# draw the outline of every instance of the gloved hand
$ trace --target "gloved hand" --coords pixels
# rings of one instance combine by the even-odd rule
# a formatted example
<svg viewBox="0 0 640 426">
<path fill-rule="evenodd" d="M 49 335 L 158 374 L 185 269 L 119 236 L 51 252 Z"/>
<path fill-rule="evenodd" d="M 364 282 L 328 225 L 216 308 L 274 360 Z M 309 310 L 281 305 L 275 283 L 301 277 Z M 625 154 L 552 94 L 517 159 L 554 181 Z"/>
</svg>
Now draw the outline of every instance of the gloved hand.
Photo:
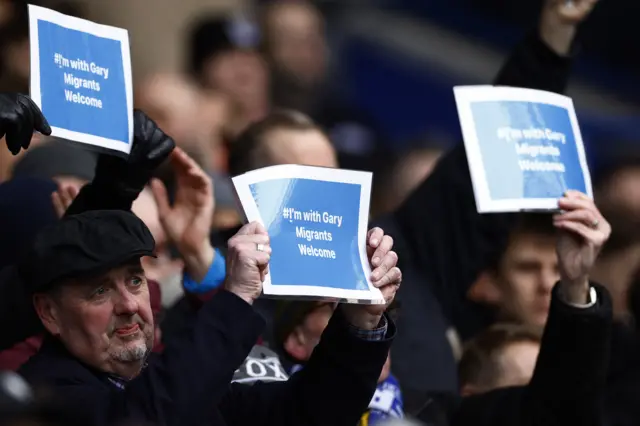
<svg viewBox="0 0 640 426">
<path fill-rule="evenodd" d="M 107 209 L 130 210 L 132 204 L 152 177 L 156 168 L 164 162 L 175 147 L 175 142 L 158 127 L 156 123 L 140 110 L 134 110 L 134 138 L 132 148 L 128 158 L 105 154 L 99 156 L 93 181 L 82 189 L 65 214 L 66 216 L 90 210 Z"/>
<path fill-rule="evenodd" d="M 30 144 L 34 129 L 45 135 L 50 135 L 52 131 L 47 121 L 38 107 L 28 96 L 16 93 L 4 93 L 0 95 L 0 139 L 6 135 L 6 142 L 9 149 L 13 155 L 17 155 L 21 149 L 27 149 Z"/>
</svg>

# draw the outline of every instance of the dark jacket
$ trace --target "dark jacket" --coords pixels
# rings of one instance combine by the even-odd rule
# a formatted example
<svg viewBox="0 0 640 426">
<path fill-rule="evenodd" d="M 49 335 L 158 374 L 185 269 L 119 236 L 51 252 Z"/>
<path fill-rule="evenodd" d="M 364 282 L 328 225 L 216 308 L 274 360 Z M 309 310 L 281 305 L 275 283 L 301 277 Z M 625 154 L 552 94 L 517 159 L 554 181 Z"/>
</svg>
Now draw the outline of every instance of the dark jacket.
<svg viewBox="0 0 640 426">
<path fill-rule="evenodd" d="M 489 311 L 468 301 L 466 295 L 479 273 L 495 262 L 505 248 L 509 232 L 515 224 L 516 215 L 504 214 L 477 214 L 476 206 L 464 146 L 460 144 L 443 157 L 430 176 L 415 190 L 398 210 L 387 216 L 374 222 L 395 238 L 394 250 L 398 253 L 399 265 L 403 272 L 403 284 L 399 292 L 400 313 L 398 321 L 398 335 L 392 352 L 392 369 L 401 383 L 407 413 L 414 413 L 429 404 L 431 392 L 457 394 L 456 365 L 450 345 L 444 335 L 450 327 L 455 328 L 463 339 L 470 337 L 493 320 Z M 570 60 L 557 55 L 544 45 L 536 33 L 531 33 L 514 50 L 495 80 L 496 85 L 527 87 L 557 92 L 562 92 L 566 86 L 569 73 Z"/>
<path fill-rule="evenodd" d="M 151 354 L 147 366 L 137 378 L 124 384 L 106 374 L 84 365 L 66 351 L 62 344 L 51 338 L 42 348 L 19 372 L 32 384 L 48 386 L 82 417 L 86 425 L 107 425 L 126 420 L 149 421 L 164 425 L 249 425 L 254 426 L 355 425 L 375 392 L 379 372 L 385 362 L 395 327 L 389 319 L 388 340 L 373 342 L 359 339 L 352 333 L 340 311 L 333 316 L 306 369 L 285 382 L 261 383 L 250 386 L 231 383 L 234 372 L 247 356 L 263 329 L 264 322 L 249 305 L 231 293 L 221 291 L 201 308 L 191 332 L 168 342 L 162 355 Z"/>
<path fill-rule="evenodd" d="M 597 293 L 597 304 L 588 308 L 578 308 L 570 306 L 559 299 L 557 285 L 553 292 L 551 305 L 534 374 L 529 385 L 525 387 L 501 389 L 481 395 L 464 398 L 453 419 L 452 426 L 598 426 L 603 424 L 603 409 L 612 333 L 612 306 L 608 292 L 600 286 L 595 286 Z"/>
</svg>

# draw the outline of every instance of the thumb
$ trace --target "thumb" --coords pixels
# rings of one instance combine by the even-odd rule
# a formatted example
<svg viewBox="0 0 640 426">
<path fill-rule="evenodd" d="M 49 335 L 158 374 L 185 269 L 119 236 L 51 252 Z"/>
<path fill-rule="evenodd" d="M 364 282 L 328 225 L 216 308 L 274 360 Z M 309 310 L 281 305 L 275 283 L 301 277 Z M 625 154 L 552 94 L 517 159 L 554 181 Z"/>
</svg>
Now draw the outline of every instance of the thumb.
<svg viewBox="0 0 640 426">
<path fill-rule="evenodd" d="M 29 109 L 30 109 L 34 119 L 34 129 L 42 134 L 49 135 L 53 132 L 48 122 L 39 108 L 32 99 L 26 96 L 21 97 L 27 104 Z"/>
<path fill-rule="evenodd" d="M 159 215 L 161 221 L 164 221 L 169 213 L 171 212 L 171 208 L 168 195 L 167 190 L 163 182 L 156 178 L 151 180 L 151 188 L 153 195 L 158 207 L 158 211 Z"/>
</svg>

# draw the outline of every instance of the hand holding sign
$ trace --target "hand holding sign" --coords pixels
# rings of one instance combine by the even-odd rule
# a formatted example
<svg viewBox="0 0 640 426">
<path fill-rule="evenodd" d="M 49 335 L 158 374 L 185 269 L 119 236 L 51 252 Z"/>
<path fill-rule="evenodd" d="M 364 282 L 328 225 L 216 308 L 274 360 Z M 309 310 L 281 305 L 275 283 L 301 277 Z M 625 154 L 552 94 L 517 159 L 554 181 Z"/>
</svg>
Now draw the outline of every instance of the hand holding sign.
<svg viewBox="0 0 640 426">
<path fill-rule="evenodd" d="M 158 166 L 165 161 L 175 147 L 175 142 L 167 135 L 148 117 L 142 111 L 136 110 L 134 114 L 135 122 L 135 132 L 132 150 L 128 158 L 124 158 L 103 153 L 99 157 L 94 178 L 91 184 L 84 187 L 67 211 L 67 215 L 75 214 L 81 212 L 86 204 L 93 205 L 95 210 L 100 207 L 107 209 L 130 209 L 132 204 L 150 180 Z"/>
<path fill-rule="evenodd" d="M 554 215 L 554 224 L 561 232 L 557 242 L 557 248 L 563 292 L 567 301 L 577 303 L 585 303 L 588 290 L 588 276 L 602 247 L 609 237 L 611 231 L 611 227 L 590 198 L 584 194 L 576 191 L 567 191 L 564 197 L 557 202 L 564 213 Z"/>
<path fill-rule="evenodd" d="M 347 305 L 343 306 L 343 311 L 351 324 L 359 328 L 368 330 L 376 328 L 379 324 L 382 315 L 388 306 L 393 302 L 396 292 L 401 284 L 402 274 L 400 270 L 397 266 L 398 258 L 397 254 L 392 250 L 393 246 L 393 240 L 389 235 L 385 235 L 381 228 L 373 228 L 368 232 L 367 241 L 367 251 L 373 271 L 372 270 L 371 278 L 373 285 L 381 291 L 386 303 L 385 305 Z"/>
<path fill-rule="evenodd" d="M 235 294 L 250 304 L 259 297 L 262 291 L 262 284 L 268 271 L 268 264 L 270 260 L 271 249 L 269 245 L 269 237 L 265 228 L 259 222 L 251 222 L 240 229 L 237 234 L 228 241 L 227 270 L 227 276 L 224 289 Z"/>
<path fill-rule="evenodd" d="M 0 138 L 6 137 L 6 142 L 11 154 L 16 155 L 20 152 L 21 148 L 26 150 L 30 144 L 34 130 L 46 135 L 51 135 L 51 129 L 47 121 L 35 103 L 28 97 L 21 94 L 8 93 L 4 94 L 0 94 Z"/>
<path fill-rule="evenodd" d="M 112 184 L 118 184 L 122 192 L 130 192 L 134 200 L 149 181 L 157 167 L 165 161 L 175 147 L 175 142 L 158 127 L 156 123 L 140 110 L 135 110 L 134 115 L 134 140 L 132 149 L 128 158 L 124 158 L 107 154 L 100 155 L 96 169 L 96 175 L 95 179 L 100 181 L 107 180 Z"/>
</svg>

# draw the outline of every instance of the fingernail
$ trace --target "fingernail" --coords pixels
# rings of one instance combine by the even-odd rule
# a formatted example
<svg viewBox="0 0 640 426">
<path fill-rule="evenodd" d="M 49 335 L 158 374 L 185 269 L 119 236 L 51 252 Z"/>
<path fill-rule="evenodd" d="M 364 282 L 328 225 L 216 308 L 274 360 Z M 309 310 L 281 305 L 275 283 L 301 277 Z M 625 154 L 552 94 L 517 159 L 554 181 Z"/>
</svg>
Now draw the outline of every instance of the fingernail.
<svg viewBox="0 0 640 426">
<path fill-rule="evenodd" d="M 376 265 L 380 262 L 380 258 L 379 257 L 375 257 L 372 259 L 372 263 L 376 264 Z"/>
<path fill-rule="evenodd" d="M 378 244 L 378 240 L 377 239 L 373 239 L 369 242 L 373 245 L 377 245 Z"/>
<path fill-rule="evenodd" d="M 377 280 L 378 280 L 379 276 L 379 272 L 378 271 L 374 271 L 371 276 L 374 281 Z"/>
</svg>

